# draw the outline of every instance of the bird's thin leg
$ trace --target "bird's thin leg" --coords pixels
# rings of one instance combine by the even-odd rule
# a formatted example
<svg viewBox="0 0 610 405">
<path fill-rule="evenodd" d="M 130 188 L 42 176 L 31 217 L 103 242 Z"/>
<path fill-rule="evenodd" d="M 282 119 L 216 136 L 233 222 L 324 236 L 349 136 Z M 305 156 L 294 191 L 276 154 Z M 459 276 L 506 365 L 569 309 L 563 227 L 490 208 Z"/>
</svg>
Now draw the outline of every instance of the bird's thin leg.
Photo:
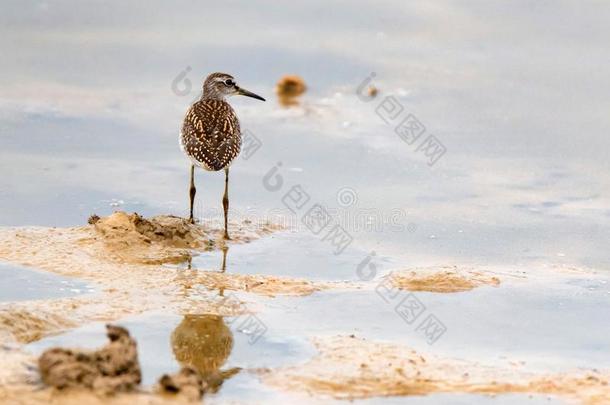
<svg viewBox="0 0 610 405">
<path fill-rule="evenodd" d="M 229 172 L 229 168 L 225 168 L 225 187 L 223 199 L 224 217 L 224 238 L 226 239 L 230 239 L 228 232 L 228 215 L 229 201 L 228 192 Z"/>
<path fill-rule="evenodd" d="M 193 209 L 196 192 L 196 189 L 194 181 L 194 172 L 195 166 L 191 164 L 190 177 L 190 186 L 189 190 L 190 200 L 190 215 L 189 220 L 191 224 L 195 224 L 193 213 Z"/>
</svg>

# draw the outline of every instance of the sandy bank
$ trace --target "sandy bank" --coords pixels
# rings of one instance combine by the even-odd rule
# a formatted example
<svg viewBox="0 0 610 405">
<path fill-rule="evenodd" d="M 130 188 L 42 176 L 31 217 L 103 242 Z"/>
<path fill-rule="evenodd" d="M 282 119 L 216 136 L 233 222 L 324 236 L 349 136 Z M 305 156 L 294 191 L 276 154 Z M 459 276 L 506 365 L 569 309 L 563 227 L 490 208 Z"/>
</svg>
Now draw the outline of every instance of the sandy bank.
<svg viewBox="0 0 610 405">
<path fill-rule="evenodd" d="M 497 276 L 474 270 L 455 266 L 444 266 L 440 267 L 421 268 L 393 271 L 389 276 L 392 284 L 398 288 L 411 291 L 421 291 L 443 293 L 451 293 L 467 291 L 486 285 L 491 286 L 498 286 L 501 281 Z"/>
<path fill-rule="evenodd" d="M 591 405 L 607 404 L 610 397 L 610 372 L 578 371 L 571 374 L 543 375 L 529 372 L 521 365 L 510 364 L 502 365 L 487 365 L 476 362 L 444 358 L 417 352 L 407 347 L 344 336 L 314 339 L 319 354 L 305 364 L 260 371 L 261 380 L 276 388 L 294 391 L 299 391 L 341 399 L 353 399 L 386 396 L 422 395 L 453 392 L 487 394 L 526 393 L 564 396 Z"/>
<path fill-rule="evenodd" d="M 315 283 L 305 280 L 259 275 L 241 275 L 201 269 L 183 269 L 166 264 L 188 260 L 193 254 L 225 247 L 227 242 L 222 238 L 222 230 L 190 224 L 180 217 L 160 216 L 146 219 L 136 214 L 117 212 L 107 217 L 95 219 L 87 226 L 68 228 L 54 228 L 32 227 L 0 229 L 0 260 L 31 267 L 61 275 L 75 277 L 91 283 L 100 292 L 83 296 L 42 301 L 28 301 L 0 305 L 0 325 L 4 334 L 9 333 L 18 342 L 30 342 L 73 326 L 92 321 L 112 321 L 128 315 L 154 310 L 167 310 L 179 314 L 206 313 L 230 316 L 243 313 L 245 307 L 219 296 L 222 291 L 245 291 L 266 296 L 283 295 L 306 295 L 318 290 L 332 287 L 332 283 Z M 258 225 L 247 221 L 239 224 L 232 224 L 232 239 L 229 244 L 246 243 L 278 231 L 279 227 L 272 225 Z"/>
</svg>

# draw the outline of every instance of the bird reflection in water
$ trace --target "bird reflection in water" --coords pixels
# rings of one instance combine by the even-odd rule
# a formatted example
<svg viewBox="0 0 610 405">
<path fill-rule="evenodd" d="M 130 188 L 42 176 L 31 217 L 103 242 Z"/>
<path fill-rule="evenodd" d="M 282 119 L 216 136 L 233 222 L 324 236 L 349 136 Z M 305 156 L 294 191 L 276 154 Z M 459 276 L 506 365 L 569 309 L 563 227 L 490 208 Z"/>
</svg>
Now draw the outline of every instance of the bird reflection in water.
<svg viewBox="0 0 610 405">
<path fill-rule="evenodd" d="M 223 257 L 220 272 L 223 273 L 226 271 L 226 264 L 227 254 L 229 249 L 226 245 L 222 247 Z"/>
<path fill-rule="evenodd" d="M 186 315 L 171 335 L 171 343 L 173 352 L 176 359 L 182 366 L 189 366 L 197 370 L 208 384 L 209 392 L 216 393 L 225 380 L 230 378 L 239 372 L 241 368 L 235 367 L 224 370 L 220 370 L 231 353 L 234 343 L 233 334 L 221 316 L 205 314 L 206 315 Z"/>
<path fill-rule="evenodd" d="M 229 247 L 225 245 L 221 248 L 222 252 L 222 260 L 221 265 L 219 271 L 220 273 L 224 273 L 226 270 L 227 255 L 228 253 Z M 191 256 L 190 255 L 187 261 L 182 263 L 182 267 L 181 265 L 180 268 L 184 269 L 183 265 L 186 265 L 186 270 L 193 270 L 192 265 L 192 261 L 193 257 Z"/>
<path fill-rule="evenodd" d="M 202 274 L 198 269 L 192 267 L 192 256 L 184 265 L 187 267 L 178 267 L 174 280 L 177 285 L 182 287 L 181 295 L 186 298 L 190 297 L 193 293 L 197 294 L 197 286 L 201 283 L 198 280 L 198 276 Z M 222 248 L 222 261 L 220 265 L 219 273 L 224 273 L 226 269 L 228 251 L 229 249 L 227 245 Z M 224 289 L 221 285 L 219 288 L 219 295 L 224 297 Z"/>
<path fill-rule="evenodd" d="M 199 314 L 197 315 L 185 315 L 183 319 L 173 332 L 171 336 L 171 345 L 176 360 L 184 367 L 189 366 L 197 370 L 208 385 L 208 392 L 217 392 L 225 380 L 230 378 L 239 372 L 241 368 L 235 367 L 224 370 L 220 370 L 231 353 L 234 344 L 233 335 L 230 329 L 226 324 L 222 316 L 207 314 Z M 183 295 L 187 297 L 191 295 L 191 290 L 196 279 L 197 269 L 193 269 L 190 260 L 187 269 L 179 270 L 178 279 L 184 287 Z M 222 250 L 223 255 L 220 272 L 225 272 L 227 259 L 228 247 L 224 246 Z M 219 296 L 224 296 L 224 288 L 219 288 Z"/>
</svg>

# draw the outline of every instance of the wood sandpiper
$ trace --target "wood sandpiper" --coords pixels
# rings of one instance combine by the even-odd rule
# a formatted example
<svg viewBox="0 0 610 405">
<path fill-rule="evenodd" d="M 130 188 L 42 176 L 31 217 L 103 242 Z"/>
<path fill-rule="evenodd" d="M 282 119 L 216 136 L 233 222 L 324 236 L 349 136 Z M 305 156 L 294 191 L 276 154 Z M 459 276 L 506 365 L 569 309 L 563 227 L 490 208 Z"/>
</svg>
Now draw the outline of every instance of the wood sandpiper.
<svg viewBox="0 0 610 405">
<path fill-rule="evenodd" d="M 229 205 L 228 190 L 228 184 L 229 168 L 233 160 L 239 155 L 242 141 L 239 121 L 233 109 L 224 98 L 234 95 L 242 95 L 265 101 L 265 99 L 238 86 L 231 75 L 224 73 L 212 73 L 204 80 L 202 97 L 190 107 L 185 116 L 180 135 L 180 147 L 191 161 L 189 194 L 190 198 L 190 222 L 194 224 L 193 208 L 196 191 L 194 180 L 195 165 L 209 171 L 225 170 L 225 186 L 223 199 L 224 219 L 224 238 L 229 239 L 227 218 Z"/>
</svg>

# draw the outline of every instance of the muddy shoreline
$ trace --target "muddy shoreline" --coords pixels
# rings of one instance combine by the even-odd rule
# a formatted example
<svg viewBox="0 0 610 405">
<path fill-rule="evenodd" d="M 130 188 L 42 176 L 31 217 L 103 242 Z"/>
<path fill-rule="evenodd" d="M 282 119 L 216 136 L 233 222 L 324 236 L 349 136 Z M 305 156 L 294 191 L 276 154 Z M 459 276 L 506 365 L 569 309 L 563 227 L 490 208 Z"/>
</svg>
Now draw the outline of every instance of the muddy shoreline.
<svg viewBox="0 0 610 405">
<path fill-rule="evenodd" d="M 193 394 L 182 398 L 145 387 L 129 393 L 116 393 L 110 398 L 78 387 L 68 390 L 42 389 L 36 360 L 22 345 L 96 321 L 115 321 L 131 315 L 154 311 L 185 315 L 205 314 L 219 317 L 241 315 L 253 311 L 246 303 L 224 297 L 217 292 L 244 292 L 269 299 L 278 296 L 302 297 L 321 291 L 362 289 L 373 290 L 376 284 L 371 282 L 314 282 L 303 279 L 262 275 L 247 275 L 177 266 L 188 262 L 195 253 L 227 248 L 219 230 L 192 225 L 178 217 L 160 216 L 147 219 L 135 214 L 118 212 L 108 217 L 92 219 L 89 225 L 73 228 L 0 228 L 0 260 L 80 279 L 92 284 L 96 289 L 96 293 L 66 298 L 0 304 L 0 319 L 5 366 L 0 378 L 0 401 L 18 404 L 25 397 L 27 403 L 47 403 L 52 400 L 67 403 L 163 403 L 169 401 L 193 401 Z M 264 384 L 281 391 L 300 392 L 323 398 L 348 399 L 411 395 L 427 395 L 446 392 L 491 394 L 522 393 L 553 395 L 594 405 L 602 404 L 608 395 L 608 372 L 576 370 L 572 373 L 555 374 L 533 373 L 524 368 L 490 366 L 480 362 L 438 357 L 403 346 L 361 339 L 353 335 L 312 339 L 319 353 L 303 364 L 267 369 L 252 369 Z M 520 278 L 471 268 L 441 267 L 394 269 L 384 276 L 396 288 L 407 291 L 448 294 L 465 293 L 480 288 L 499 288 Z M 247 243 L 283 230 L 271 224 L 259 225 L 245 222 L 231 224 L 235 230 L 231 244 Z M 176 374 L 163 380 L 171 391 L 193 376 Z M 185 337 L 176 332 L 176 344 Z"/>
<path fill-rule="evenodd" d="M 513 364 L 489 365 L 479 362 L 437 357 L 428 353 L 422 353 L 408 347 L 363 339 L 352 335 L 314 339 L 319 354 L 305 364 L 272 370 L 260 370 L 261 378 L 270 385 L 283 389 L 301 391 L 333 398 L 350 400 L 384 396 L 428 395 L 436 393 L 472 393 L 494 395 L 510 393 L 524 393 L 560 396 L 591 405 L 605 404 L 610 396 L 610 372 L 576 370 L 572 373 L 554 374 L 533 373 L 522 366 Z"/>
</svg>

